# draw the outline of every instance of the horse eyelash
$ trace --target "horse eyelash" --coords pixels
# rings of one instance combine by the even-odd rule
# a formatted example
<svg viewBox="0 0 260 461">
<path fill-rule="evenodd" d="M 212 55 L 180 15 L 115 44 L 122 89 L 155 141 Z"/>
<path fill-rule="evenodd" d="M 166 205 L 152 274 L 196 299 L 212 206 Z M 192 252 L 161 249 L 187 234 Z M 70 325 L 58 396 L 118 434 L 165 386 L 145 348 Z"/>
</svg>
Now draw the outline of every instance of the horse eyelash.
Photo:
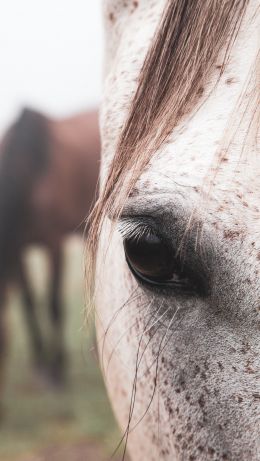
<svg viewBox="0 0 260 461">
<path fill-rule="evenodd" d="M 135 221 L 134 223 L 132 220 L 128 219 L 124 219 L 120 221 L 118 225 L 118 229 L 124 239 L 129 238 L 127 239 L 132 239 L 137 241 L 144 236 L 148 236 L 154 233 L 153 229 L 148 224 L 141 222 Z"/>
</svg>

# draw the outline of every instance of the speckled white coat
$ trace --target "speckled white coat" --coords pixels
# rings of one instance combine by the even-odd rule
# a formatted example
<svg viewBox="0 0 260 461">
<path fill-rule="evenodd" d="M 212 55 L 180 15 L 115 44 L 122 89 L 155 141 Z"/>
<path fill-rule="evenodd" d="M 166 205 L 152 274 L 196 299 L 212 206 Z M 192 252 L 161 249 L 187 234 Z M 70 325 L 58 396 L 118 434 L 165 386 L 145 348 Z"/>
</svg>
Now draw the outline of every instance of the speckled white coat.
<svg viewBox="0 0 260 461">
<path fill-rule="evenodd" d="M 128 449 L 132 461 L 188 461 L 201 460 L 256 461 L 260 459 L 260 409 L 259 359 L 260 261 L 260 158 L 255 141 L 256 127 L 254 123 L 246 137 L 259 92 L 259 66 L 256 62 L 259 45 L 259 0 L 251 0 L 231 54 L 230 61 L 216 88 L 209 94 L 222 62 L 221 55 L 205 91 L 205 102 L 197 112 L 174 131 L 170 140 L 154 157 L 146 171 L 142 174 L 126 207 L 129 216 L 150 214 L 157 217 L 172 239 L 178 240 L 185 231 L 191 215 L 202 225 L 197 250 L 208 257 L 214 287 L 210 298 L 171 296 L 149 291 L 138 286 L 125 261 L 121 234 L 116 229 L 107 249 L 107 238 L 110 226 L 109 220 L 103 229 L 97 267 L 97 328 L 100 353 L 105 379 L 113 407 L 123 432 L 127 427 L 131 397 L 134 389 L 135 402 L 128 440 Z M 114 154 L 115 146 L 133 94 L 136 88 L 136 81 L 147 50 L 166 4 L 166 0 L 104 0 L 105 43 L 104 90 L 101 123 L 103 148 L 102 179 L 104 184 L 108 165 Z M 138 367 L 135 389 L 136 363 Z M 187 236 L 193 241 L 192 232 Z"/>
</svg>

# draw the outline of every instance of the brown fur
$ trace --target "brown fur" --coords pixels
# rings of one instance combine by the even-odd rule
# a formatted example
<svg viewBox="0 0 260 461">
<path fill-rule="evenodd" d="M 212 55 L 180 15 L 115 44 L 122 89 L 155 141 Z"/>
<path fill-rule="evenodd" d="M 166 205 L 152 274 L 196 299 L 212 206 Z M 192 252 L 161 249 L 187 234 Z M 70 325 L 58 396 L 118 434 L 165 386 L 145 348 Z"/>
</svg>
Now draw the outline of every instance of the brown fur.
<svg viewBox="0 0 260 461">
<path fill-rule="evenodd" d="M 29 245 L 41 245 L 48 251 L 51 271 L 49 301 L 49 313 L 53 329 L 50 348 L 52 356 L 50 366 L 52 377 L 58 380 L 62 379 L 65 355 L 63 343 L 63 311 L 61 299 L 62 249 L 64 239 L 72 233 L 83 233 L 85 226 L 85 220 L 89 213 L 94 199 L 98 175 L 100 150 L 98 116 L 96 111 L 81 114 L 62 120 L 53 120 L 31 109 L 25 109 L 5 135 L 1 144 L 0 155 L 0 310 L 0 382 L 1 377 L 6 338 L 4 323 L 5 310 L 4 299 L 6 287 L 11 281 L 15 281 L 21 289 L 32 348 L 36 365 L 45 367 L 46 350 L 35 308 L 35 301 L 23 262 L 23 254 Z"/>
</svg>

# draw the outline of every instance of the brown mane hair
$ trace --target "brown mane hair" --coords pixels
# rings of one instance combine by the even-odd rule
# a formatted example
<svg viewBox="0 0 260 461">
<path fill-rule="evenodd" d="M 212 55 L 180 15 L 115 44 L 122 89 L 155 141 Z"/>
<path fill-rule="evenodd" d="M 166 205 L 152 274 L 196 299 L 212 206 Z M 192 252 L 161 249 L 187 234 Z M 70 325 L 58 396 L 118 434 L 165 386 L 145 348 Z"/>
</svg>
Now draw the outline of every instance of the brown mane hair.
<svg viewBox="0 0 260 461">
<path fill-rule="evenodd" d="M 139 76 L 138 86 L 130 106 L 129 112 L 120 136 L 114 157 L 111 163 L 106 182 L 101 192 L 91 217 L 91 227 L 88 243 L 88 269 L 87 274 L 93 273 L 94 265 L 99 236 L 104 218 L 109 214 L 116 218 L 120 215 L 124 203 L 131 192 L 136 182 L 154 154 L 155 154 L 185 115 L 190 113 L 201 99 L 202 90 L 221 52 L 223 53 L 222 63 L 219 74 L 222 74 L 228 59 L 229 52 L 235 40 L 249 0 L 169 0 L 167 4 L 153 41 L 148 52 Z"/>
</svg>

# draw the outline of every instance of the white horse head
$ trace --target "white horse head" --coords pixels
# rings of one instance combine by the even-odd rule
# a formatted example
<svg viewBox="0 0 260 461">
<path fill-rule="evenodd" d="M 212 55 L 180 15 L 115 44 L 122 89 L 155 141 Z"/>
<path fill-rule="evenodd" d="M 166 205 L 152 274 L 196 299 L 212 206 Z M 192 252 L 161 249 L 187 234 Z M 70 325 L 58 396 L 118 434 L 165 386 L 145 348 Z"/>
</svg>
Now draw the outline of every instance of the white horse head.
<svg viewBox="0 0 260 461">
<path fill-rule="evenodd" d="M 259 460 L 259 382 L 256 377 L 259 364 L 259 333 L 260 283 L 260 159 L 257 148 L 259 70 L 258 51 L 259 25 L 259 0 L 169 0 L 105 0 L 106 52 L 104 95 L 101 123 L 103 150 L 100 197 L 95 210 L 91 240 L 92 250 L 98 238 L 95 292 L 98 337 L 105 379 L 112 404 L 123 432 L 123 441 L 134 461 Z"/>
</svg>

